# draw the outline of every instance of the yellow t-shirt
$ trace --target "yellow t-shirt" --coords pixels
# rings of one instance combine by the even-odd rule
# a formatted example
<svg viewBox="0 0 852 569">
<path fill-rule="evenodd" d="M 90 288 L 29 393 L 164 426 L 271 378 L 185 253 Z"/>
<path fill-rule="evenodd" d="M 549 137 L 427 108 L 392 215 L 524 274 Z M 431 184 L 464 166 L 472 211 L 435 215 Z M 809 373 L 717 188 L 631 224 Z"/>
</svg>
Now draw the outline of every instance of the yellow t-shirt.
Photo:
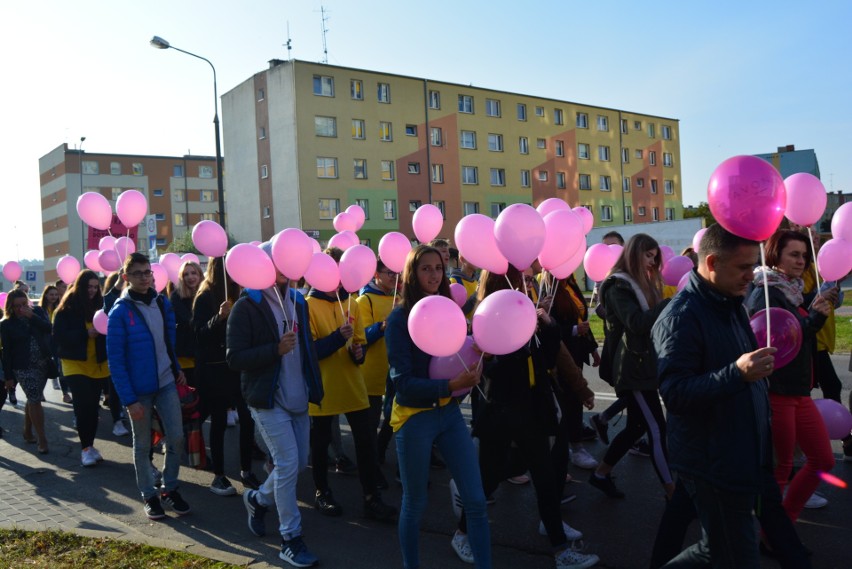
<svg viewBox="0 0 852 569">
<path fill-rule="evenodd" d="M 178 362 L 181 369 L 190 369 L 195 367 L 195 357 L 190 357 L 178 356 Z"/>
<path fill-rule="evenodd" d="M 662 299 L 666 299 L 674 297 L 678 291 L 677 286 L 664 285 L 663 290 Z"/>
<path fill-rule="evenodd" d="M 432 410 L 432 408 L 417 408 L 399 405 L 395 399 L 392 408 L 392 412 L 390 421 L 390 425 L 394 432 L 398 431 L 408 419 L 418 413 Z M 443 407 L 452 401 L 455 401 L 453 397 L 439 398 L 439 406 Z"/>
<path fill-rule="evenodd" d="M 385 340 L 383 336 L 369 346 L 364 363 L 361 368 L 368 395 L 373 396 L 382 396 L 385 392 L 385 385 L 389 367 Z M 361 328 L 365 330 L 372 325 L 386 320 L 393 307 L 393 296 L 368 292 L 357 298 Z"/>
<path fill-rule="evenodd" d="M 97 362 L 95 338 L 89 337 L 87 343 L 87 357 L 85 361 L 65 359 L 61 359 L 62 372 L 64 376 L 81 375 L 95 379 L 103 379 L 109 377 L 110 373 L 107 361 L 101 362 Z M 86 329 L 89 330 L 93 328 L 93 323 L 86 323 Z"/>
<path fill-rule="evenodd" d="M 831 304 L 828 316 L 823 327 L 816 333 L 817 347 L 818 351 L 827 351 L 831 353 L 835 352 L 836 328 L 834 306 Z M 811 293 L 815 291 L 816 287 L 816 281 L 813 266 L 804 271 L 802 276 L 804 283 L 803 293 Z"/>
</svg>

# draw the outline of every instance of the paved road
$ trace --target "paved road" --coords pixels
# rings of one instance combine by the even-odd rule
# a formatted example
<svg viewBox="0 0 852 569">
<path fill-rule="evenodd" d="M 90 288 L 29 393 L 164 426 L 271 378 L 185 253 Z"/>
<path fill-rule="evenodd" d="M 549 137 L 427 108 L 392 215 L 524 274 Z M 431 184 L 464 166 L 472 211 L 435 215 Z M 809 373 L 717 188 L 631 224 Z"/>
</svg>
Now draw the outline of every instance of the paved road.
<svg viewBox="0 0 852 569">
<path fill-rule="evenodd" d="M 254 568 L 278 566 L 276 531 L 261 540 L 248 533 L 244 512 L 240 497 L 218 497 L 206 490 L 212 474 L 183 467 L 181 492 L 193 507 L 192 515 L 154 523 L 145 519 L 136 490 L 128 438 L 112 437 L 108 412 L 102 411 L 101 441 L 96 444 L 107 460 L 95 468 L 85 469 L 79 465 L 79 446 L 71 426 L 71 406 L 62 404 L 57 392 L 48 387 L 47 413 L 51 453 L 43 457 L 21 439 L 22 412 L 7 405 L 0 414 L 0 422 L 6 431 L 0 445 L 0 526 L 33 529 L 63 529 L 89 535 L 114 537 L 191 551 L 204 556 Z M 579 498 L 563 508 L 564 519 L 586 534 L 585 547 L 601 556 L 601 568 L 645 568 L 663 504 L 662 494 L 648 459 L 629 455 L 615 468 L 619 486 L 628 494 L 625 501 L 610 500 L 586 484 L 587 472 L 571 467 L 577 483 L 569 485 Z M 312 509 L 310 473 L 301 476 L 299 490 L 306 539 L 325 567 L 377 569 L 402 566 L 395 527 L 365 520 L 359 516 L 359 485 L 356 477 L 331 475 L 331 483 L 345 510 L 343 518 L 323 518 Z M 546 538 L 537 534 L 538 521 L 532 487 L 504 484 L 495 494 L 497 504 L 490 506 L 495 568 L 553 568 Z M 814 567 L 830 569 L 850 568 L 848 545 L 852 530 L 852 502 L 847 491 L 825 485 L 820 489 L 831 501 L 824 510 L 806 510 L 797 526 L 806 544 L 814 550 Z M 454 525 L 448 497 L 448 474 L 444 471 L 433 471 L 429 508 L 421 526 L 422 567 L 463 568 L 448 544 Z M 849 355 L 834 358 L 844 384 L 844 398 L 852 387 L 852 375 L 847 370 Z M 613 397 L 610 388 L 595 377 L 591 379 L 601 408 Z M 852 483 L 852 463 L 838 463 L 834 474 Z M 395 483 L 384 495 L 389 502 L 399 504 L 401 488 Z M 229 428 L 226 441 L 231 455 L 236 455 L 237 432 Z M 604 445 L 590 442 L 589 449 L 597 458 L 603 455 Z M 238 464 L 229 462 L 227 474 L 238 479 Z M 392 481 L 394 459 L 384 470 Z M 275 528 L 274 515 L 269 515 L 268 528 Z M 344 443 L 351 449 L 349 434 L 344 432 Z M 775 567 L 775 563 L 764 559 L 764 567 Z M 255 472 L 262 474 L 260 463 L 255 463 Z M 840 446 L 835 442 L 835 451 L 840 458 Z"/>
</svg>

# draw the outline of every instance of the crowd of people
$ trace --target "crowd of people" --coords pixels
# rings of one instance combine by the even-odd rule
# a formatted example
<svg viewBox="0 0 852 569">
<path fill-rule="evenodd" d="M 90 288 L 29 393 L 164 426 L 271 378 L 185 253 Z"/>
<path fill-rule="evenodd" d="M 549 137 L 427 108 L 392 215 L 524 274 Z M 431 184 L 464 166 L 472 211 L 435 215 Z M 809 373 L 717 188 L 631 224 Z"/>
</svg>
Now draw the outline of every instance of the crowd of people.
<svg viewBox="0 0 852 569">
<path fill-rule="evenodd" d="M 535 265 L 523 272 L 510 265 L 505 275 L 477 269 L 441 240 L 413 248 L 400 275 L 379 261 L 374 279 L 352 299 L 345 289 L 325 293 L 278 273 L 275 285 L 263 290 L 242 289 L 227 276 L 222 258 L 209 259 L 206 269 L 187 260 L 165 294 L 157 294 L 149 258 L 134 252 L 103 287 L 97 273 L 84 269 L 65 291 L 59 282 L 46 288 L 39 306 L 32 306 L 22 286 L 8 294 L 0 328 L 5 385 L 0 404 L 19 386 L 25 395 L 23 440 L 49 453 L 42 402 L 48 379 L 55 378 L 66 402 L 72 402 L 83 467 L 94 467 L 104 458 L 96 448 L 102 395 L 109 404 L 115 437 L 131 434 L 137 485 L 148 519 L 164 519 L 166 507 L 183 516 L 192 510 L 179 492 L 181 458 L 189 444 L 184 411 L 197 403 L 201 423 L 209 418 L 210 492 L 223 497 L 238 493 L 225 471 L 225 433 L 230 412 L 239 416 L 239 478 L 251 533 L 264 537 L 268 510 L 277 510 L 282 560 L 296 567 L 311 567 L 320 561 L 306 544 L 295 490 L 299 474 L 312 464 L 315 510 L 330 517 L 344 514 L 329 482 L 328 467 L 358 472 L 365 518 L 397 523 L 404 568 L 418 569 L 420 521 L 428 505 L 429 470 L 437 464 L 449 468 L 451 497 L 458 524 L 449 544 L 462 561 L 483 569 L 493 566 L 487 505 L 500 483 L 533 484 L 541 534 L 549 539 L 556 569 L 592 568 L 600 559 L 580 546 L 584 533 L 563 520 L 561 506 L 576 497 L 566 490 L 569 462 L 589 471 L 589 484 L 614 500 L 626 496 L 613 480 L 612 471 L 627 452 L 649 455 L 666 502 L 649 566 L 759 567 L 760 548 L 778 557 L 783 567 L 810 568 L 809 555 L 793 525 L 808 502 L 824 500 L 814 490 L 834 462 L 829 439 L 810 394 L 818 383 L 827 397 L 840 398 L 839 382 L 828 358 L 835 338 L 822 332 L 842 300 L 838 285 L 817 289 L 808 274 L 814 256 L 807 238 L 797 229 L 781 229 L 768 241 L 766 267 L 757 263 L 758 244 L 711 225 L 691 255 L 696 266 L 682 291 L 662 285 L 662 247 L 653 237 L 639 233 L 625 241 L 614 231 L 603 238 L 624 245 L 620 258 L 593 295 L 596 313 L 604 320 L 605 338 L 594 338 L 589 323 L 590 305 L 574 277 L 554 279 Z M 434 294 L 451 298 L 450 283 L 462 284 L 467 297 L 462 309 L 469 318 L 487 296 L 508 288 L 525 292 L 536 305 L 537 331 L 526 345 L 510 354 L 481 354 L 480 362 L 449 377 L 430 377 L 430 356 L 417 346 L 409 333 L 408 316 L 418 302 Z M 768 305 L 789 311 L 799 320 L 805 340 L 791 363 L 775 366 L 775 348 L 760 348 L 747 317 Z M 582 370 L 592 364 L 615 387 L 617 402 L 584 424 L 584 412 L 596 404 Z M 381 498 L 388 484 L 381 468 L 393 438 L 403 496 L 399 509 Z M 339 449 L 339 419 L 343 415 L 352 431 L 355 465 Z M 268 477 L 261 483 L 251 466 L 258 449 L 256 435 L 267 453 Z M 698 518 L 703 540 L 681 552 L 687 526 Z M 162 472 L 152 464 L 154 440 L 165 437 L 165 460 Z M 610 440 L 608 422 L 626 409 L 626 425 Z M 582 444 L 597 437 L 609 448 L 597 459 Z M 99 332 L 94 319 L 101 308 L 108 314 L 107 334 Z M 459 404 L 470 392 L 472 419 L 468 425 Z M 794 474 L 793 456 L 798 446 L 807 459 Z M 852 459 L 852 439 L 846 438 L 843 451 Z M 342 251 L 332 248 L 325 251 L 338 262 Z"/>
</svg>

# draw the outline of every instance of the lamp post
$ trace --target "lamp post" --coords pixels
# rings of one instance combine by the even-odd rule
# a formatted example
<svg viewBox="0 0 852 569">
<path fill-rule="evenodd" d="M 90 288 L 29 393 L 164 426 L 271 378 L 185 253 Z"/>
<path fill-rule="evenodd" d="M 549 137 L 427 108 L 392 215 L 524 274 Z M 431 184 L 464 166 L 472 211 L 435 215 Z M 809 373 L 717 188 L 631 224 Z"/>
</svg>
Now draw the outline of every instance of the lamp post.
<svg viewBox="0 0 852 569">
<path fill-rule="evenodd" d="M 84 191 L 82 161 L 83 151 L 82 147 L 86 137 L 81 135 L 80 140 L 80 144 L 78 148 L 78 162 L 79 170 L 80 192 L 81 197 Z M 81 258 L 85 253 L 87 248 L 86 235 L 86 225 L 81 219 Z"/>
<path fill-rule="evenodd" d="M 180 52 L 202 60 L 209 64 L 213 72 L 214 100 L 214 118 L 216 162 L 219 211 L 219 222 L 223 229 L 227 232 L 225 216 L 225 210 L 223 186 L 223 178 L 220 133 L 218 111 L 218 97 L 216 75 L 216 70 L 212 63 L 207 59 L 194 53 L 173 46 L 166 40 L 158 36 L 154 36 L 150 41 L 151 46 L 158 49 L 173 49 Z"/>
</svg>

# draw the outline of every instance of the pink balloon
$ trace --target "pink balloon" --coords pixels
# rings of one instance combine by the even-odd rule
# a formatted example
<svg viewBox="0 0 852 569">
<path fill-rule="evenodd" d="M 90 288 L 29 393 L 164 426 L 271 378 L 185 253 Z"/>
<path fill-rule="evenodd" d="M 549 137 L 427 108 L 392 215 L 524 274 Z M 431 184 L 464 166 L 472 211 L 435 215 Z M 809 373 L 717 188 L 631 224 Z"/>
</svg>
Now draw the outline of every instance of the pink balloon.
<svg viewBox="0 0 852 569">
<path fill-rule="evenodd" d="M 820 249 L 817 255 L 817 265 L 819 272 L 823 279 L 831 281 L 843 279 L 852 269 L 852 243 L 843 239 L 835 238 L 825 242 Z"/>
<path fill-rule="evenodd" d="M 87 268 L 95 272 L 104 272 L 104 270 L 99 263 L 98 260 L 99 250 L 90 250 L 85 253 L 84 258 L 84 263 Z M 66 282 L 71 282 L 69 281 L 63 281 Z"/>
<path fill-rule="evenodd" d="M 560 198 L 547 198 L 536 207 L 536 210 L 543 219 L 550 213 L 557 211 L 570 211 L 571 209 L 570 205 Z"/>
<path fill-rule="evenodd" d="M 337 232 L 350 231 L 357 231 L 357 220 L 349 214 L 345 212 L 338 213 L 333 220 L 333 226 Z"/>
<path fill-rule="evenodd" d="M 167 270 L 159 263 L 151 263 L 151 269 L 153 273 L 154 285 L 155 290 L 159 293 L 165 289 L 169 281 L 169 276 Z"/>
<path fill-rule="evenodd" d="M 228 249 L 228 238 L 223 228 L 217 222 L 210 220 L 203 220 L 195 225 L 192 231 L 192 241 L 196 248 L 203 254 L 209 257 L 219 257 L 224 256 Z"/>
<path fill-rule="evenodd" d="M 514 352 L 524 346 L 533 336 L 537 323 L 536 309 L 529 297 L 519 291 L 504 289 L 490 294 L 477 306 L 472 319 L 473 337 L 478 347 L 485 353 L 503 355 Z"/>
<path fill-rule="evenodd" d="M 586 251 L 586 238 L 584 235 L 580 245 L 570 259 L 561 265 L 550 270 L 550 273 L 557 279 L 562 279 L 566 278 L 577 270 L 583 262 Z"/>
<path fill-rule="evenodd" d="M 260 290 L 268 288 L 274 285 L 276 281 L 276 271 L 271 259 L 263 250 L 247 243 L 241 243 L 230 249 L 225 258 L 225 264 L 227 272 L 236 283 L 245 288 Z"/>
<path fill-rule="evenodd" d="M 684 274 L 679 281 L 677 285 L 677 290 L 678 292 L 684 288 L 686 288 L 685 287 L 689 281 L 691 271 Z"/>
<path fill-rule="evenodd" d="M 595 243 L 586 250 L 583 262 L 584 269 L 589 278 L 597 282 L 603 281 L 616 262 L 620 253 L 615 254 L 615 250 L 602 243 Z"/>
<path fill-rule="evenodd" d="M 328 243 L 328 247 L 332 247 L 340 249 L 344 251 L 361 243 L 357 235 L 353 231 L 345 230 L 332 236 Z"/>
<path fill-rule="evenodd" d="M 564 263 L 572 257 L 581 243 L 585 240 L 582 221 L 574 212 L 569 209 L 552 211 L 544 217 L 545 231 L 545 240 L 538 258 L 543 268 L 550 270 Z"/>
<path fill-rule="evenodd" d="M 692 247 L 696 254 L 697 254 L 699 250 L 700 242 L 707 230 L 707 228 L 703 228 L 698 230 L 693 237 L 692 242 Z"/>
<path fill-rule="evenodd" d="M 623 246 L 617 243 L 613 243 L 608 245 L 607 246 L 613 258 L 613 264 L 619 258 L 623 251 Z"/>
<path fill-rule="evenodd" d="M 852 415 L 849 410 L 841 404 L 831 399 L 815 399 L 814 402 L 822 417 L 824 422 L 830 439 L 835 440 L 841 440 L 849 436 L 852 429 Z"/>
<path fill-rule="evenodd" d="M 98 309 L 95 313 L 93 317 L 93 326 L 97 332 L 103 335 L 107 335 L 108 329 L 108 318 L 107 314 L 102 309 Z"/>
<path fill-rule="evenodd" d="M 458 352 L 463 346 L 467 332 L 467 325 L 464 315 L 461 310 L 451 299 L 437 295 L 425 297 L 417 302 L 411 310 L 408 320 L 408 330 L 412 340 L 418 348 L 432 356 L 450 356 Z"/>
<path fill-rule="evenodd" d="M 791 312 L 779 307 L 770 307 L 771 345 L 777 349 L 775 355 L 775 369 L 783 367 L 792 361 L 796 356 L 801 348 L 803 337 L 801 326 L 798 320 Z M 757 339 L 759 347 L 767 347 L 766 320 L 766 310 L 762 309 L 750 317 L 750 325 Z"/>
<path fill-rule="evenodd" d="M 402 272 L 404 268 L 406 259 L 408 254 L 412 248 L 408 237 L 398 232 L 389 232 L 382 237 L 378 245 L 379 257 L 385 265 L 391 270 L 398 273 Z"/>
<path fill-rule="evenodd" d="M 689 273 L 694 267 L 692 260 L 685 256 L 676 256 L 671 259 L 663 266 L 661 274 L 664 284 L 670 286 L 676 286 L 684 275 Z"/>
<path fill-rule="evenodd" d="M 146 217 L 148 206 L 147 201 L 144 195 L 137 190 L 124 190 L 119 196 L 116 202 L 116 213 L 122 223 L 128 228 L 138 225 Z"/>
<path fill-rule="evenodd" d="M 350 293 L 354 293 L 358 291 L 372 280 L 376 272 L 377 264 L 376 256 L 370 248 L 364 245 L 359 244 L 346 250 L 341 257 L 339 265 L 340 279 L 342 285 L 345 290 Z"/>
<path fill-rule="evenodd" d="M 275 235 L 272 240 L 271 252 L 273 261 L 279 271 L 289 279 L 296 280 L 302 277 L 309 266 L 314 253 L 312 241 L 302 230 L 295 228 L 287 228 Z"/>
<path fill-rule="evenodd" d="M 333 258 L 324 253 L 315 253 L 304 275 L 304 277 L 308 284 L 321 291 L 328 293 L 336 291 L 340 282 L 340 278 L 339 269 Z"/>
<path fill-rule="evenodd" d="M 193 253 L 185 253 L 181 258 L 182 263 L 189 262 L 200 263 L 199 257 Z M 253 241 L 252 244 L 256 244 Z M 256 245 L 259 245 L 259 241 Z"/>
<path fill-rule="evenodd" d="M 827 202 L 827 194 L 821 181 L 814 175 L 807 173 L 795 173 L 784 180 L 787 196 L 785 216 L 794 223 L 804 226 L 814 225 L 824 214 Z"/>
<path fill-rule="evenodd" d="M 100 265 L 104 272 L 112 272 L 118 270 L 122 265 L 122 261 L 114 250 L 105 250 L 98 253 L 98 264 Z"/>
<path fill-rule="evenodd" d="M 4 278 L 8 281 L 12 283 L 20 279 L 23 270 L 21 266 L 18 262 L 14 261 L 8 261 L 3 267 L 2 271 Z"/>
<path fill-rule="evenodd" d="M 494 234 L 495 222 L 490 218 L 481 214 L 470 214 L 462 218 L 455 228 L 454 237 L 456 243 L 462 256 L 475 266 L 496 274 L 505 274 L 508 269 L 508 262 L 498 248 Z"/>
<path fill-rule="evenodd" d="M 312 250 L 314 254 L 322 252 L 322 248 L 319 243 L 316 239 L 311 238 L 312 244 Z"/>
<path fill-rule="evenodd" d="M 254 240 L 249 242 L 252 245 L 257 246 L 259 246 L 263 243 L 262 242 L 258 240 Z"/>
<path fill-rule="evenodd" d="M 112 219 L 112 209 L 107 199 L 98 192 L 92 191 L 81 193 L 76 202 L 76 209 L 81 220 L 91 227 L 102 230 L 106 230 L 111 227 Z"/>
<path fill-rule="evenodd" d="M 663 265 L 676 255 L 674 251 L 670 246 L 664 245 L 660 245 L 660 251 Z"/>
<path fill-rule="evenodd" d="M 415 212 L 412 219 L 412 225 L 416 238 L 422 243 L 428 243 L 437 237 L 443 226 L 443 216 L 440 210 L 435 206 L 431 204 L 426 204 L 419 207 Z"/>
<path fill-rule="evenodd" d="M 114 248 L 122 263 L 127 256 L 136 251 L 136 247 L 134 241 L 125 236 L 115 239 Z"/>
<path fill-rule="evenodd" d="M 594 225 L 594 216 L 592 212 L 586 207 L 579 206 L 572 209 L 583 221 L 584 233 L 586 235 L 590 232 Z"/>
<path fill-rule="evenodd" d="M 509 206 L 500 213 L 495 221 L 494 232 L 495 240 L 500 251 L 509 262 L 519 270 L 523 270 L 529 267 L 541 252 L 545 242 L 546 230 L 544 221 L 536 210 L 527 204 L 518 203 Z"/>
<path fill-rule="evenodd" d="M 5 309 L 6 300 L 9 293 L 5 292 L 0 292 L 0 309 Z"/>
<path fill-rule="evenodd" d="M 181 259 L 176 253 L 165 253 L 159 257 L 159 262 L 166 271 L 169 279 L 173 284 L 177 284 L 179 277 L 179 270 L 182 263 Z"/>
<path fill-rule="evenodd" d="M 835 212 L 832 217 L 831 224 L 831 231 L 834 238 L 839 238 L 852 243 L 852 202 L 848 202 L 841 205 Z"/>
<path fill-rule="evenodd" d="M 98 246 L 98 251 L 110 250 L 114 250 L 115 246 L 116 238 L 110 235 L 102 237 L 99 241 Z"/>
<path fill-rule="evenodd" d="M 728 231 L 744 238 L 756 241 L 763 241 L 769 238 L 777 229 L 784 216 L 786 205 L 786 192 L 783 180 L 777 170 L 768 161 L 752 156 L 736 156 L 726 160 L 715 169 L 711 176 L 708 186 L 708 201 L 711 212 L 716 220 Z"/>
<path fill-rule="evenodd" d="M 470 336 L 466 336 L 463 344 L 461 348 L 456 354 L 448 356 L 432 357 L 429 364 L 429 378 L 448 380 L 454 378 L 464 371 L 472 369 L 478 365 L 481 355 L 474 348 L 474 339 Z M 472 388 L 468 387 L 457 390 L 452 392 L 452 396 L 457 397 L 462 396 L 470 392 Z"/>
<path fill-rule="evenodd" d="M 349 214 L 355 221 L 356 227 L 352 230 L 357 232 L 364 225 L 366 218 L 366 214 L 361 206 L 354 204 L 346 207 L 345 213 Z"/>
<path fill-rule="evenodd" d="M 464 285 L 457 283 L 450 283 L 450 293 L 453 301 L 462 309 L 468 298 L 466 289 L 465 289 Z"/>
<path fill-rule="evenodd" d="M 69 255 L 65 255 L 58 260 L 56 266 L 57 274 L 62 281 L 66 283 L 73 283 L 81 269 L 81 265 L 77 259 Z"/>
</svg>

